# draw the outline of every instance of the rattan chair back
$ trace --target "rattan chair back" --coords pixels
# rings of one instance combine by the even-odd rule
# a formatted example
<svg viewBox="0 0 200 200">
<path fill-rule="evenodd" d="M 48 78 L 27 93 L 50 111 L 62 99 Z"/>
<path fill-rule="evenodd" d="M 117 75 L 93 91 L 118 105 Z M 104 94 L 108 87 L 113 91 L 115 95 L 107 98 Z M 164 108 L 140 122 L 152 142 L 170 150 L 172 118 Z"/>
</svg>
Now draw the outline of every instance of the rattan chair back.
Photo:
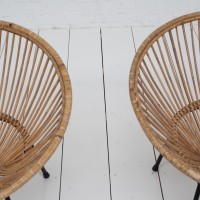
<svg viewBox="0 0 200 200">
<path fill-rule="evenodd" d="M 36 34 L 20 26 L 11 23 L 0 21 L 0 199 L 5 198 L 15 191 L 31 178 L 37 172 L 38 172 L 47 161 L 55 150 L 64 135 L 69 119 L 71 107 L 71 89 L 69 77 L 65 66 L 60 58 L 53 48 Z"/>
<path fill-rule="evenodd" d="M 194 179 L 200 182 L 200 112 L 200 25 L 200 12 L 197 12 L 177 18 L 165 24 L 152 33 L 142 44 L 138 50 L 133 61 L 129 81 L 130 95 L 132 104 L 137 117 L 144 131 L 157 150 L 177 168 Z"/>
</svg>

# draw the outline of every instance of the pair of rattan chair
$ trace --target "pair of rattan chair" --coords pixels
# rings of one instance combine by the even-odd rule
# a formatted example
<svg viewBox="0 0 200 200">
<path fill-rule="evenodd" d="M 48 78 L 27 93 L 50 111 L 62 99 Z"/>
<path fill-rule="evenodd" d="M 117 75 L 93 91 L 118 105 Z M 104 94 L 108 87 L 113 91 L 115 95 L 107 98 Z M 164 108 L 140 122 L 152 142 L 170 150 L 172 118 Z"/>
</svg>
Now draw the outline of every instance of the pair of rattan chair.
<svg viewBox="0 0 200 200">
<path fill-rule="evenodd" d="M 52 47 L 37 35 L 30 31 L 14 24 L 1 21 L 0 26 L 0 200 L 6 198 L 24 184 L 36 173 L 41 169 L 45 178 L 50 176 L 43 166 L 51 156 L 62 139 L 69 120 L 71 108 L 71 89 L 69 77 L 64 64 Z M 164 25 L 151 34 L 143 43 L 135 55 L 130 74 L 130 95 L 133 107 L 139 121 L 146 134 L 160 154 L 152 170 L 156 171 L 163 156 L 177 168 L 195 180 L 199 183 L 200 179 L 200 78 L 200 13 L 194 13 L 176 19 Z M 198 200 L 200 192 L 200 185 L 198 184 L 194 199 Z"/>
</svg>

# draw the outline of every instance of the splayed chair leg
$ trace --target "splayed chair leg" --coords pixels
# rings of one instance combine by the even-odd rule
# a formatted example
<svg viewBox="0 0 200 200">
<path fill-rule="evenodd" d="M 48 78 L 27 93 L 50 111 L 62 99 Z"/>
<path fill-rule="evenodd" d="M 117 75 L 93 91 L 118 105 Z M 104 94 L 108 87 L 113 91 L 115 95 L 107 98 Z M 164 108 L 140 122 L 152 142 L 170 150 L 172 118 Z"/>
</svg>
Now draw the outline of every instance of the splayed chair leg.
<svg viewBox="0 0 200 200">
<path fill-rule="evenodd" d="M 160 154 L 157 160 L 156 161 L 155 165 L 152 167 L 152 170 L 156 172 L 158 171 L 159 165 L 163 157 L 161 154 Z"/>
<path fill-rule="evenodd" d="M 193 200 L 199 200 L 200 192 L 200 183 L 198 183 L 197 186 L 195 193 L 194 198 Z"/>
<path fill-rule="evenodd" d="M 43 174 L 43 177 L 46 179 L 50 177 L 50 175 L 43 166 L 41 169 L 41 170 Z"/>
</svg>

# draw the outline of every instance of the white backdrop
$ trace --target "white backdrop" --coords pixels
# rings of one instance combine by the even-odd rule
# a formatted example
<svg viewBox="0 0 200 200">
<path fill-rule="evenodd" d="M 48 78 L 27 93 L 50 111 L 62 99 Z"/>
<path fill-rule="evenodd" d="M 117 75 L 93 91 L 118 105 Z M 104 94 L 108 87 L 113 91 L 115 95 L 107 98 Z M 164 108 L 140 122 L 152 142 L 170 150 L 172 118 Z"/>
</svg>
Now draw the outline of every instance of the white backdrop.
<svg viewBox="0 0 200 200">
<path fill-rule="evenodd" d="M 111 27 L 134 26 L 157 26 L 177 16 L 200 10 L 200 1 L 196 0 L 125 0 L 0 0 L 0 19 L 3 20 L 17 23 L 30 28 L 50 29 L 51 28 L 66 28 L 73 27 L 71 28 L 90 27 Z"/>
</svg>

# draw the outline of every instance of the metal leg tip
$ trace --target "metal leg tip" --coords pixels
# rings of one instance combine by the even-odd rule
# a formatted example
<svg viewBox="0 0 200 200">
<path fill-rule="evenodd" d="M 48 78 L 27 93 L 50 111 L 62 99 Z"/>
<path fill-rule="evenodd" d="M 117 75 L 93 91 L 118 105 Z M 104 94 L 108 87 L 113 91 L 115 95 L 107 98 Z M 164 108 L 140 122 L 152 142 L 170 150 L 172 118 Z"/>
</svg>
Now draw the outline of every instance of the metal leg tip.
<svg viewBox="0 0 200 200">
<path fill-rule="evenodd" d="M 161 154 L 160 154 L 156 161 L 155 165 L 152 167 L 152 169 L 154 172 L 158 172 L 159 166 L 161 161 L 163 157 Z"/>
<path fill-rule="evenodd" d="M 152 169 L 154 172 L 158 172 L 159 166 L 158 165 L 154 165 L 152 168 Z"/>
<path fill-rule="evenodd" d="M 46 167 L 42 167 L 41 170 L 43 174 L 43 177 L 46 179 L 50 177 L 50 175 L 46 169 L 44 168 Z"/>
<path fill-rule="evenodd" d="M 50 175 L 48 172 L 44 172 L 43 175 L 44 178 L 47 179 L 51 176 Z"/>
</svg>

